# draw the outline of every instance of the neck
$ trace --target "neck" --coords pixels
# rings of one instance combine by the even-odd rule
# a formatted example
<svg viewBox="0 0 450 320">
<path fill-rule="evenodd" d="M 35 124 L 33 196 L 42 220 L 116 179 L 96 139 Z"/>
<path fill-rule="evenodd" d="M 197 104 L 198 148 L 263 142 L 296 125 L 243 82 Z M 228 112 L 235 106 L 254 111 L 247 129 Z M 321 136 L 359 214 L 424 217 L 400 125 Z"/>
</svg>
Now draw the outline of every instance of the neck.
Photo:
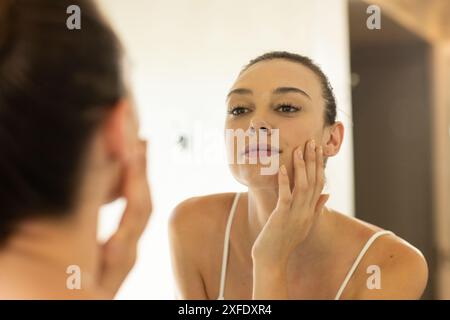
<svg viewBox="0 0 450 320">
<path fill-rule="evenodd" d="M 61 219 L 38 219 L 22 222 L 0 253 L 0 263 L 4 266 L 18 271 L 22 274 L 31 274 L 38 273 L 43 276 L 38 278 L 36 282 L 40 279 L 51 279 L 55 287 L 61 288 L 66 285 L 66 280 L 69 276 L 68 267 L 74 265 L 78 266 L 81 273 L 81 288 L 86 289 L 93 288 L 95 284 L 95 279 L 99 268 L 98 263 L 99 249 L 97 243 L 97 229 L 98 208 L 83 208 L 83 212 L 71 212 Z M 51 287 L 51 283 L 46 284 Z"/>
<path fill-rule="evenodd" d="M 269 218 L 272 212 L 275 208 L 277 203 L 278 197 L 278 193 L 277 189 L 271 188 L 252 188 L 252 187 L 248 189 L 247 207 L 248 205 L 248 220 L 250 232 L 252 243 L 254 242 Z"/>
<path fill-rule="evenodd" d="M 248 224 L 250 240 L 250 243 L 253 244 L 275 208 L 278 200 L 278 188 L 255 188 L 249 187 L 247 201 L 248 205 Z M 326 246 L 327 227 L 328 215 L 329 212 L 327 208 L 324 208 L 311 229 L 308 236 L 302 244 L 297 248 L 296 253 L 301 255 L 313 252 L 317 253 L 319 250 L 323 250 Z"/>
<path fill-rule="evenodd" d="M 92 152 L 91 158 L 84 161 L 84 172 L 80 177 L 80 184 L 79 191 L 76 195 L 76 204 L 70 212 L 61 212 L 61 218 L 45 218 L 37 212 L 34 216 L 38 217 L 21 222 L 0 250 L 0 283 L 4 286 L 7 279 L 10 288 L 26 288 L 17 294 L 21 296 L 29 291 L 36 290 L 36 296 L 40 297 L 57 293 L 57 297 L 77 295 L 90 297 L 98 293 L 98 278 L 101 266 L 101 249 L 97 237 L 98 217 L 100 208 L 111 195 L 111 186 L 117 186 L 120 179 L 121 167 L 120 163 L 103 159 L 103 155 Z M 79 270 L 80 274 L 81 290 L 67 290 L 67 284 L 75 275 L 74 270 Z M 101 144 L 101 139 L 99 138 L 92 143 Z M 96 146 L 92 149 L 100 150 L 102 146 Z"/>
</svg>

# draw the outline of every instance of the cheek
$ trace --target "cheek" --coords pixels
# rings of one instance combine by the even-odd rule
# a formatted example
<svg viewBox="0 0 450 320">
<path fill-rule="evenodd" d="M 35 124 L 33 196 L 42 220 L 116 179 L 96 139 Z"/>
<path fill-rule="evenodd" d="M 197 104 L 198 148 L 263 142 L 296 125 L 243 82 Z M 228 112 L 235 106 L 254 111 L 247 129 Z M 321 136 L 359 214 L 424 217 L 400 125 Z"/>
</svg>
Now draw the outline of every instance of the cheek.
<svg viewBox="0 0 450 320">
<path fill-rule="evenodd" d="M 294 170 L 293 165 L 293 161 L 294 151 L 296 151 L 298 147 L 302 147 L 302 152 L 304 152 L 306 143 L 308 140 L 314 137 L 314 131 L 310 124 L 297 122 L 292 124 L 287 125 L 280 129 L 280 141 L 283 152 L 280 157 L 280 165 L 283 164 L 285 165 L 289 175 L 291 182 L 292 180 Z"/>
<path fill-rule="evenodd" d="M 304 146 L 307 140 L 313 136 L 312 132 L 314 132 L 309 128 L 300 124 L 283 128 L 280 128 L 280 141 L 282 149 L 285 154 L 283 155 L 286 157 L 288 152 L 291 155 L 296 148 L 300 146 Z"/>
<path fill-rule="evenodd" d="M 283 146 L 292 153 L 297 147 L 301 146 L 305 146 L 306 142 L 313 138 L 318 138 L 321 131 L 321 126 L 319 122 L 315 118 L 314 114 L 305 114 L 295 119 L 290 119 L 279 124 L 280 141 L 282 148 Z"/>
<path fill-rule="evenodd" d="M 225 129 L 234 129 L 232 130 L 240 129 L 247 130 L 249 126 L 249 121 L 245 119 L 239 118 L 235 119 L 227 119 L 225 122 Z"/>
</svg>

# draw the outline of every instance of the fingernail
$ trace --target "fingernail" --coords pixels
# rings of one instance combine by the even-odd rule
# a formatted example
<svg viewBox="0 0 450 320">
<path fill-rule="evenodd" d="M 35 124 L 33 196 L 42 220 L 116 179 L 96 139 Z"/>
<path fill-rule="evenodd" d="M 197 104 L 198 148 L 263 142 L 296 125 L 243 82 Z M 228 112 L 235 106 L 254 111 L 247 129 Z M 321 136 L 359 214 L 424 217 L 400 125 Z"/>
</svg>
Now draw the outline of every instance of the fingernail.
<svg viewBox="0 0 450 320">
<path fill-rule="evenodd" d="M 303 157 L 301 149 L 300 148 L 297 152 L 297 156 L 299 160 L 303 160 Z"/>
<path fill-rule="evenodd" d="M 323 153 L 323 149 L 322 146 L 319 146 L 319 152 L 322 156 Z"/>
<path fill-rule="evenodd" d="M 315 141 L 313 138 L 310 143 L 310 148 L 313 150 L 315 150 Z"/>
<path fill-rule="evenodd" d="M 283 175 L 287 175 L 287 171 L 285 165 L 282 165 L 280 168 L 280 170 Z"/>
</svg>

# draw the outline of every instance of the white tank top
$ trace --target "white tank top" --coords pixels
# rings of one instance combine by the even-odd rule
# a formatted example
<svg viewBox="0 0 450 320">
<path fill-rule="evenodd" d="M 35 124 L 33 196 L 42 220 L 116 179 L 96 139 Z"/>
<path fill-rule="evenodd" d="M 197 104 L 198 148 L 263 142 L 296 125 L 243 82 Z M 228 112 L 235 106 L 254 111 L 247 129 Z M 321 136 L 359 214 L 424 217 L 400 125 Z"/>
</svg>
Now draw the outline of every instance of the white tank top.
<svg viewBox="0 0 450 320">
<path fill-rule="evenodd" d="M 236 209 L 240 195 L 238 192 L 235 197 L 231 208 L 226 227 L 224 241 L 220 282 L 219 293 L 217 300 L 224 300 L 224 294 L 226 275 L 227 266 L 228 258 L 229 242 L 231 226 L 232 222 Z M 383 235 L 390 234 L 394 234 L 393 232 L 385 230 L 381 230 L 373 234 L 368 240 L 362 249 L 349 270 L 338 291 L 334 299 L 339 300 L 344 290 L 363 257 L 370 247 L 375 240 L 379 237 Z"/>
</svg>

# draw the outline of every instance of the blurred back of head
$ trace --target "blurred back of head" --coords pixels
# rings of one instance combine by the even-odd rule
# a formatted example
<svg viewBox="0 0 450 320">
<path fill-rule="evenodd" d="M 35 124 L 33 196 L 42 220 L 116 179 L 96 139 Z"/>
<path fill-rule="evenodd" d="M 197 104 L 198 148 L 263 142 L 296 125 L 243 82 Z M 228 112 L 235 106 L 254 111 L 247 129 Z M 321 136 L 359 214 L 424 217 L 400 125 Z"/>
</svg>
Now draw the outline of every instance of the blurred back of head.
<svg viewBox="0 0 450 320">
<path fill-rule="evenodd" d="M 4 242 L 21 220 L 38 215 L 58 217 L 69 210 L 74 204 L 80 172 L 89 140 L 107 112 L 125 95 L 121 69 L 122 52 L 120 44 L 114 33 L 100 15 L 93 3 L 88 0 L 0 0 L 0 242 Z M 81 30 L 69 30 L 65 24 L 69 15 L 66 8 L 76 4 L 81 10 Z"/>
</svg>

